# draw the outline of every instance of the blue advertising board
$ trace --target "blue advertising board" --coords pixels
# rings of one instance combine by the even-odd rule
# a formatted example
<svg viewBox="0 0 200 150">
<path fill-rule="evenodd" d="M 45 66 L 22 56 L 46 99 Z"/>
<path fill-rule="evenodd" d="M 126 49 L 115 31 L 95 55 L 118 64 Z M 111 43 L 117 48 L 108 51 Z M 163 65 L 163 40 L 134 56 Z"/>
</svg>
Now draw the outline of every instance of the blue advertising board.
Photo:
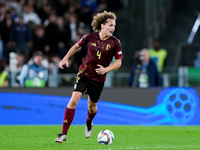
<svg viewBox="0 0 200 150">
<path fill-rule="evenodd" d="M 194 88 L 165 88 L 159 92 L 155 100 L 155 104 L 152 106 L 147 108 L 110 102 L 104 102 L 100 100 L 98 104 L 98 112 L 94 120 L 95 124 L 134 125 L 200 125 L 200 116 L 199 97 Z M 54 124 L 62 124 L 65 109 L 71 97 L 61 96 L 54 96 L 38 94 L 20 93 L 16 93 L 0 92 L 0 125 L 17 125 Z M 87 99 L 81 98 L 76 108 L 76 111 L 73 123 L 71 124 L 84 124 L 87 117 Z M 148 96 L 145 97 L 148 99 Z"/>
</svg>

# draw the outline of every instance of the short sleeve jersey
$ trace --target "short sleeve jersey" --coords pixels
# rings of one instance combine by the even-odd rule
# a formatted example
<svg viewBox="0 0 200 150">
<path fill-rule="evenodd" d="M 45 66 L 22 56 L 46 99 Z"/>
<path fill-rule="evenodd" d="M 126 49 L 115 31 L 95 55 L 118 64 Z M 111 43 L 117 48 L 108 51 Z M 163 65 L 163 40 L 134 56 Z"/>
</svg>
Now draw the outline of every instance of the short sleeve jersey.
<svg viewBox="0 0 200 150">
<path fill-rule="evenodd" d="M 97 74 L 95 70 L 97 68 L 98 68 L 97 64 L 99 64 L 105 67 L 109 66 L 111 62 L 113 57 L 115 57 L 115 59 L 122 59 L 123 57 L 121 45 L 120 41 L 116 38 L 117 37 L 112 36 L 105 40 L 101 40 L 98 32 L 93 32 L 95 33 L 89 33 L 85 35 L 79 40 L 78 45 L 81 46 L 87 46 L 87 53 L 86 57 L 83 62 L 80 66 L 79 68 L 79 72 L 87 77 L 92 80 L 100 82 L 105 82 L 106 76 L 106 74 L 102 75 Z"/>
</svg>

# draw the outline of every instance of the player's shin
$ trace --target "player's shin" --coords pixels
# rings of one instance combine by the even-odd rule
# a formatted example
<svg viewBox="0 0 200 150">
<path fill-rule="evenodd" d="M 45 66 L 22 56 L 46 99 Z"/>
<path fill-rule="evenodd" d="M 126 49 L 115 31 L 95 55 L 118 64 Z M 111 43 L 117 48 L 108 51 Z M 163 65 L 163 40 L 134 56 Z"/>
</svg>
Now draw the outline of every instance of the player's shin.
<svg viewBox="0 0 200 150">
<path fill-rule="evenodd" d="M 89 130 L 90 130 L 92 123 L 92 122 L 94 118 L 97 113 L 97 111 L 93 114 L 90 113 L 88 109 L 87 114 L 88 112 L 88 116 L 86 120 L 86 124 Z"/>
<path fill-rule="evenodd" d="M 64 116 L 63 125 L 62 133 L 67 134 L 69 128 L 74 118 L 75 113 L 75 109 L 70 109 L 67 107 L 66 107 Z"/>
</svg>

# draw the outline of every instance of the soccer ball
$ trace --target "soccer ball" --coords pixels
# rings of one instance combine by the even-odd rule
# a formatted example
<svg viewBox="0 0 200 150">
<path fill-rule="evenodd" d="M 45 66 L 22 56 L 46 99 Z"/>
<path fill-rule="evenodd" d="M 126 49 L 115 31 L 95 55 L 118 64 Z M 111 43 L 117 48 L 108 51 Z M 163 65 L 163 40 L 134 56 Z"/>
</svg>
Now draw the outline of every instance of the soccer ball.
<svg viewBox="0 0 200 150">
<path fill-rule="evenodd" d="M 112 133 L 113 132 L 107 129 L 100 131 L 97 137 L 97 139 L 99 143 L 100 144 L 105 145 L 112 144 L 114 141 L 114 134 Z"/>
</svg>

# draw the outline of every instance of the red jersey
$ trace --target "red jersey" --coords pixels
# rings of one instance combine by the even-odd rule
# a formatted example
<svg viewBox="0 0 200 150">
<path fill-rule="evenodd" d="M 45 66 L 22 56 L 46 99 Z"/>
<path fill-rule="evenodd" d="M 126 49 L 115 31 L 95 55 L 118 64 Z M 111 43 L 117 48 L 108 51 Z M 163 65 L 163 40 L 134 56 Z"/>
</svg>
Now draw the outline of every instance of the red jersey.
<svg viewBox="0 0 200 150">
<path fill-rule="evenodd" d="M 105 67 L 109 66 L 114 55 L 115 59 L 122 59 L 123 57 L 121 45 L 120 41 L 116 37 L 112 36 L 105 40 L 101 40 L 98 32 L 93 32 L 95 33 L 90 33 L 85 35 L 79 40 L 78 45 L 81 46 L 87 46 L 87 53 L 86 57 L 83 62 L 80 66 L 79 69 L 79 73 L 81 73 L 90 79 L 96 81 L 101 82 L 105 82 L 106 76 L 106 74 L 102 75 L 96 73 L 95 69 L 98 68 L 97 64 L 99 64 Z"/>
</svg>

